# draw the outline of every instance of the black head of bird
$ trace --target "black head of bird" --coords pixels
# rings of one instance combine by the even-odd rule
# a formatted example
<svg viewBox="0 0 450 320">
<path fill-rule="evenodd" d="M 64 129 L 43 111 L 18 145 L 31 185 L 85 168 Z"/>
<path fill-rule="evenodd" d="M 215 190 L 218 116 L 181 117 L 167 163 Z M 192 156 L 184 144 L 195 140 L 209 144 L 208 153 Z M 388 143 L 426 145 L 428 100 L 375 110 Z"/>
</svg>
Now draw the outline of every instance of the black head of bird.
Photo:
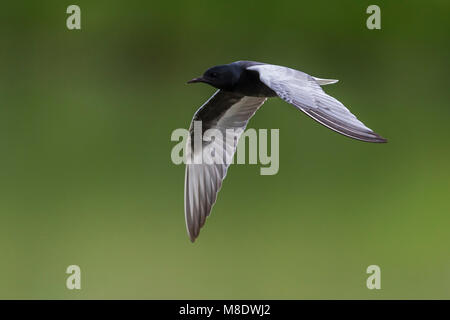
<svg viewBox="0 0 450 320">
<path fill-rule="evenodd" d="M 237 65 L 230 65 L 221 65 L 212 67 L 205 71 L 201 77 L 195 78 L 187 82 L 190 83 L 196 83 L 201 82 L 206 83 L 216 88 L 228 91 L 232 91 L 239 81 L 242 71 L 242 69 Z"/>
</svg>

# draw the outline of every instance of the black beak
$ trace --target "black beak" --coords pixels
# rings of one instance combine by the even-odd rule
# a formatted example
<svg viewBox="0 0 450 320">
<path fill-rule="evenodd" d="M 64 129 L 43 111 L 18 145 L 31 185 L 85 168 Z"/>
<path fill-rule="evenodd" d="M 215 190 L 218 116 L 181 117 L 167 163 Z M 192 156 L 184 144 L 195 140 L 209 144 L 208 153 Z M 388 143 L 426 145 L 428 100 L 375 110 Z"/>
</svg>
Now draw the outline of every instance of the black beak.
<svg viewBox="0 0 450 320">
<path fill-rule="evenodd" d="M 188 84 L 202 82 L 206 83 L 206 80 L 202 77 L 197 77 L 199 78 L 195 78 L 187 82 Z"/>
</svg>

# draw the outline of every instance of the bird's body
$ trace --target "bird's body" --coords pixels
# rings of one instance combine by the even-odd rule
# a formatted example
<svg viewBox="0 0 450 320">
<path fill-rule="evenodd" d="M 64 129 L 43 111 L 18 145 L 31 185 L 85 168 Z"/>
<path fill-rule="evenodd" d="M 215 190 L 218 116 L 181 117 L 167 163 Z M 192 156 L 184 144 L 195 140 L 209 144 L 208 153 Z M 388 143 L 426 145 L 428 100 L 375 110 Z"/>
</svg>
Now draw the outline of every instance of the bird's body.
<svg viewBox="0 0 450 320">
<path fill-rule="evenodd" d="M 188 163 L 186 167 L 185 190 L 185 216 L 187 228 L 191 241 L 195 240 L 199 232 L 211 210 L 228 169 L 230 162 L 220 163 L 211 161 L 211 148 L 221 149 L 228 159 L 232 158 L 236 149 L 236 145 L 249 120 L 258 109 L 268 98 L 277 96 L 294 106 L 325 126 L 335 131 L 352 138 L 368 142 L 386 142 L 386 140 L 375 133 L 360 121 L 340 102 L 327 94 L 322 90 L 320 86 L 337 82 L 337 80 L 322 79 L 314 77 L 300 71 L 285 67 L 250 61 L 238 61 L 230 64 L 213 67 L 207 70 L 202 77 L 193 79 L 187 83 L 203 82 L 211 85 L 219 89 L 207 102 L 198 109 L 193 118 L 190 129 L 191 134 L 187 143 L 187 150 L 188 158 L 199 155 L 207 161 L 200 164 Z M 234 133 L 233 141 L 212 139 L 203 141 L 203 147 L 201 151 L 194 149 L 194 124 L 197 120 L 202 122 L 202 135 L 209 129 L 215 129 L 222 133 L 228 132 L 231 128 Z"/>
<path fill-rule="evenodd" d="M 231 91 L 235 93 L 245 95 L 243 96 L 262 97 L 275 97 L 277 94 L 260 80 L 259 74 L 257 71 L 248 69 L 250 67 L 254 66 L 261 65 L 261 63 L 249 61 L 239 61 L 232 63 L 237 66 L 237 68 L 241 70 L 240 76 L 238 81 Z"/>
</svg>

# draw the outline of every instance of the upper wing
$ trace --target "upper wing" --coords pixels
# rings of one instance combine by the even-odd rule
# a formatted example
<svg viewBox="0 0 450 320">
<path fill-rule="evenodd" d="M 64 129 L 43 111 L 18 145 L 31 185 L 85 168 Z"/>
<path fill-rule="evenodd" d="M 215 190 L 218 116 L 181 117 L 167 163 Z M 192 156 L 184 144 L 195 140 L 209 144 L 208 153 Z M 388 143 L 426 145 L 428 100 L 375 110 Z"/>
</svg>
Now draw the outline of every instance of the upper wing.
<svg viewBox="0 0 450 320">
<path fill-rule="evenodd" d="M 305 73 L 285 67 L 273 65 L 264 64 L 249 67 L 246 69 L 258 71 L 261 81 L 270 88 L 275 91 L 280 98 L 295 106 L 312 118 L 329 128 L 337 132 L 352 138 L 368 142 L 386 142 L 387 140 L 378 135 L 356 118 L 344 105 L 334 98 L 326 94 L 322 89 L 320 85 L 332 83 L 336 80 L 330 80 L 315 78 Z"/>
<path fill-rule="evenodd" d="M 195 114 L 190 127 L 190 134 L 187 140 L 187 161 L 185 179 L 185 217 L 188 234 L 192 242 L 196 239 L 202 226 L 209 215 L 212 207 L 216 200 L 217 194 L 226 175 L 228 167 L 235 152 L 237 143 L 249 120 L 260 106 L 265 102 L 266 98 L 244 96 L 229 92 L 218 90 L 204 105 L 199 108 Z M 202 148 L 194 145 L 194 141 L 201 141 L 202 137 L 195 136 L 200 133 L 193 128 L 199 128 L 199 121 L 201 121 L 201 134 L 203 135 Z"/>
</svg>

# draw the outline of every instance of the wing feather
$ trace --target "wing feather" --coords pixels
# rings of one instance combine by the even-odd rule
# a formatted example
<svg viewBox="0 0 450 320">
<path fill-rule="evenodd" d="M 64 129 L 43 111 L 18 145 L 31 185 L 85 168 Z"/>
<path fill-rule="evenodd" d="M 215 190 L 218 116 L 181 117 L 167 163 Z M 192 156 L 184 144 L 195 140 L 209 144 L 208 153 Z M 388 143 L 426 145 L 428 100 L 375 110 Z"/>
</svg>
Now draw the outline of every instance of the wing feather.
<svg viewBox="0 0 450 320">
<path fill-rule="evenodd" d="M 349 137 L 363 141 L 381 143 L 387 141 L 362 123 L 340 102 L 323 91 L 320 85 L 333 83 L 333 80 L 315 78 L 303 72 L 285 67 L 266 64 L 247 67 L 247 69 L 257 71 L 262 82 L 277 93 L 280 98 L 293 105 L 321 124 L 337 132 Z"/>
<path fill-rule="evenodd" d="M 202 121 L 202 134 L 208 137 L 208 129 L 217 129 L 221 134 L 223 138 L 216 138 L 202 142 L 202 163 L 187 163 L 185 175 L 185 216 L 187 231 L 191 241 L 194 242 L 211 211 L 236 149 L 237 143 L 249 120 L 266 99 L 261 97 L 248 97 L 229 92 L 218 90 L 195 114 L 190 127 L 190 135 L 187 141 L 187 157 L 188 161 L 193 159 L 194 151 L 194 131 L 194 121 Z M 211 157 L 212 153 L 218 150 L 222 151 L 224 161 L 218 163 Z M 231 139 L 225 140 L 227 129 L 233 129 Z"/>
</svg>

